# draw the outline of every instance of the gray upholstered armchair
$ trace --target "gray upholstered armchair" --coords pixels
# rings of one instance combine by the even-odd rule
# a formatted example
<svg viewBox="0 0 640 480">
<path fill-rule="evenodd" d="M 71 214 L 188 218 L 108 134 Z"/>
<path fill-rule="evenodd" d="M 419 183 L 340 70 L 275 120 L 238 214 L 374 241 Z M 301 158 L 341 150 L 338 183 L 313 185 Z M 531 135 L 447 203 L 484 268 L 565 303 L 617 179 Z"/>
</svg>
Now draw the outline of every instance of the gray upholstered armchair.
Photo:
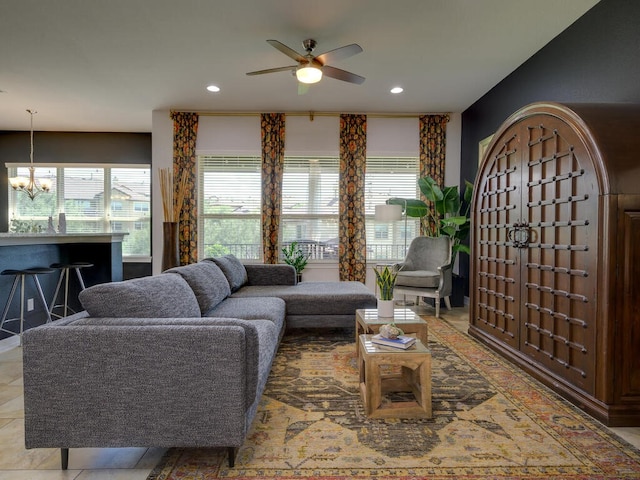
<svg viewBox="0 0 640 480">
<path fill-rule="evenodd" d="M 416 296 L 416 304 L 421 297 L 435 298 L 436 317 L 439 317 L 440 299 L 444 298 L 447 309 L 451 309 L 449 296 L 452 292 L 452 267 L 451 263 L 452 245 L 450 237 L 445 236 L 433 237 L 420 236 L 413 239 L 410 245 L 405 260 L 397 265 L 399 269 L 393 293 Z"/>
</svg>

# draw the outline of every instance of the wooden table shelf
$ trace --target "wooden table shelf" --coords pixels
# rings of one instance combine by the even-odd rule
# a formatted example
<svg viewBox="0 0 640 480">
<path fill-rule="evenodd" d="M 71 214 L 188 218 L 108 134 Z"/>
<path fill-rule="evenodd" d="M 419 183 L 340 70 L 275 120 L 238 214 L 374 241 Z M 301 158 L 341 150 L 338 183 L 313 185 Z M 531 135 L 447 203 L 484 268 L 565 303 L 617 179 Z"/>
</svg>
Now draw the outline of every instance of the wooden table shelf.
<svg viewBox="0 0 640 480">
<path fill-rule="evenodd" d="M 362 334 L 358 338 L 359 356 L 360 394 L 364 404 L 366 414 L 373 418 L 432 418 L 431 391 L 431 353 L 418 338 L 413 346 L 405 350 L 397 348 L 380 346 L 371 342 L 371 334 Z M 383 397 L 390 392 L 412 392 L 414 400 L 392 401 Z M 386 373 L 386 366 L 400 370 L 399 373 Z"/>
</svg>

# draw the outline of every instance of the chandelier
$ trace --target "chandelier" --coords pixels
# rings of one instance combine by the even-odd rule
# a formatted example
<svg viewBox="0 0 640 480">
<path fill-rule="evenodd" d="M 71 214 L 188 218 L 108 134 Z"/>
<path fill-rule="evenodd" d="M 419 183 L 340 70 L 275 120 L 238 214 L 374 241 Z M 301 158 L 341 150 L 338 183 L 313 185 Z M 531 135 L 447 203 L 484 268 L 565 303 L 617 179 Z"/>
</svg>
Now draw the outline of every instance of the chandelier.
<svg viewBox="0 0 640 480">
<path fill-rule="evenodd" d="M 34 132 L 33 127 L 33 115 L 38 112 L 31 110 L 25 110 L 31 115 L 30 132 L 30 155 L 29 178 L 23 177 L 15 177 L 9 178 L 9 182 L 12 188 L 17 191 L 21 191 L 27 194 L 30 199 L 33 200 L 40 194 L 44 192 L 49 192 L 51 188 L 51 181 L 47 179 L 43 179 L 39 181 L 35 179 L 35 169 L 33 159 L 34 144 L 33 141 Z"/>
</svg>

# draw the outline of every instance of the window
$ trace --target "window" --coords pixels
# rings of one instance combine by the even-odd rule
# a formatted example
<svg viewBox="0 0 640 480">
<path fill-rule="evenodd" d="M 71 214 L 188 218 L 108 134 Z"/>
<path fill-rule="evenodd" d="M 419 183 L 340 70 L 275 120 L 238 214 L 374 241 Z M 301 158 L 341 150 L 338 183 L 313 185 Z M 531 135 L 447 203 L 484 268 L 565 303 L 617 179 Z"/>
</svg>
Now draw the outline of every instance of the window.
<svg viewBox="0 0 640 480">
<path fill-rule="evenodd" d="M 321 260 L 336 260 L 338 251 L 339 179 L 339 159 L 335 157 L 285 157 L 283 176 L 282 197 L 281 241 L 284 246 L 294 241 L 310 256 L 310 261 Z"/>
<path fill-rule="evenodd" d="M 258 260 L 262 259 L 261 222 L 261 157 L 255 156 L 200 155 L 199 162 L 198 214 L 199 218 L 199 259 L 231 253 L 243 260 Z M 339 182 L 339 159 L 335 157 L 318 157 L 286 156 L 284 166 L 282 192 L 281 243 L 285 245 L 295 241 L 310 254 L 310 261 L 336 261 L 338 257 Z M 375 223 L 375 205 L 384 203 L 390 197 L 418 198 L 418 157 L 399 158 L 371 157 L 367 159 L 365 186 L 365 206 L 367 230 L 367 259 L 373 261 L 397 260 L 405 258 L 405 222 Z M 419 233 L 419 223 L 416 218 L 406 221 L 406 246 Z"/>
<path fill-rule="evenodd" d="M 418 187 L 419 171 L 418 157 L 402 157 L 398 158 L 376 157 L 367 157 L 365 184 L 365 207 L 367 238 L 367 260 L 374 261 L 399 260 L 404 259 L 406 254 L 405 241 L 405 220 L 389 223 L 375 222 L 375 205 L 384 204 L 387 199 L 395 197 L 415 199 L 419 197 L 420 192 Z M 406 246 L 408 246 L 413 238 L 419 234 L 419 220 L 414 218 L 408 218 L 406 224 Z"/>
<path fill-rule="evenodd" d="M 51 217 L 52 226 L 57 230 L 59 214 L 65 213 L 67 233 L 119 232 L 128 232 L 123 241 L 123 256 L 150 256 L 150 208 L 151 180 L 149 167 L 140 165 L 130 166 L 107 167 L 95 165 L 76 165 L 69 167 L 54 164 L 37 166 L 35 170 L 36 178 L 51 179 L 52 187 L 50 192 L 41 194 L 32 201 L 23 193 L 9 189 L 9 217 L 11 222 L 10 229 L 29 229 L 33 231 L 46 231 Z M 8 165 L 8 176 L 29 176 L 28 167 Z"/>
<path fill-rule="evenodd" d="M 199 228 L 198 254 L 200 259 L 230 253 L 241 259 L 248 260 L 258 260 L 262 259 L 261 234 L 261 158 L 257 156 L 198 156 L 199 170 L 198 208 Z"/>
</svg>

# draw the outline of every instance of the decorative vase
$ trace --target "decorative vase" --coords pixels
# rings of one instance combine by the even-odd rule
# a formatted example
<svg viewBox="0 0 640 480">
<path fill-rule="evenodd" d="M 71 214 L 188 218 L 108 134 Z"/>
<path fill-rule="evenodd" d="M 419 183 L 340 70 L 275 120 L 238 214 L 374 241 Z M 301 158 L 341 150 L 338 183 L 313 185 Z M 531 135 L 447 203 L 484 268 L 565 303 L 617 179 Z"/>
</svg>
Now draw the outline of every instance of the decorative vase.
<svg viewBox="0 0 640 480">
<path fill-rule="evenodd" d="M 378 299 L 377 303 L 378 317 L 387 318 L 393 318 L 394 314 L 394 300 L 382 300 Z"/>
<path fill-rule="evenodd" d="M 179 252 L 178 229 L 178 222 L 163 222 L 163 243 L 162 266 L 162 271 L 175 267 L 180 265 Z"/>
</svg>

